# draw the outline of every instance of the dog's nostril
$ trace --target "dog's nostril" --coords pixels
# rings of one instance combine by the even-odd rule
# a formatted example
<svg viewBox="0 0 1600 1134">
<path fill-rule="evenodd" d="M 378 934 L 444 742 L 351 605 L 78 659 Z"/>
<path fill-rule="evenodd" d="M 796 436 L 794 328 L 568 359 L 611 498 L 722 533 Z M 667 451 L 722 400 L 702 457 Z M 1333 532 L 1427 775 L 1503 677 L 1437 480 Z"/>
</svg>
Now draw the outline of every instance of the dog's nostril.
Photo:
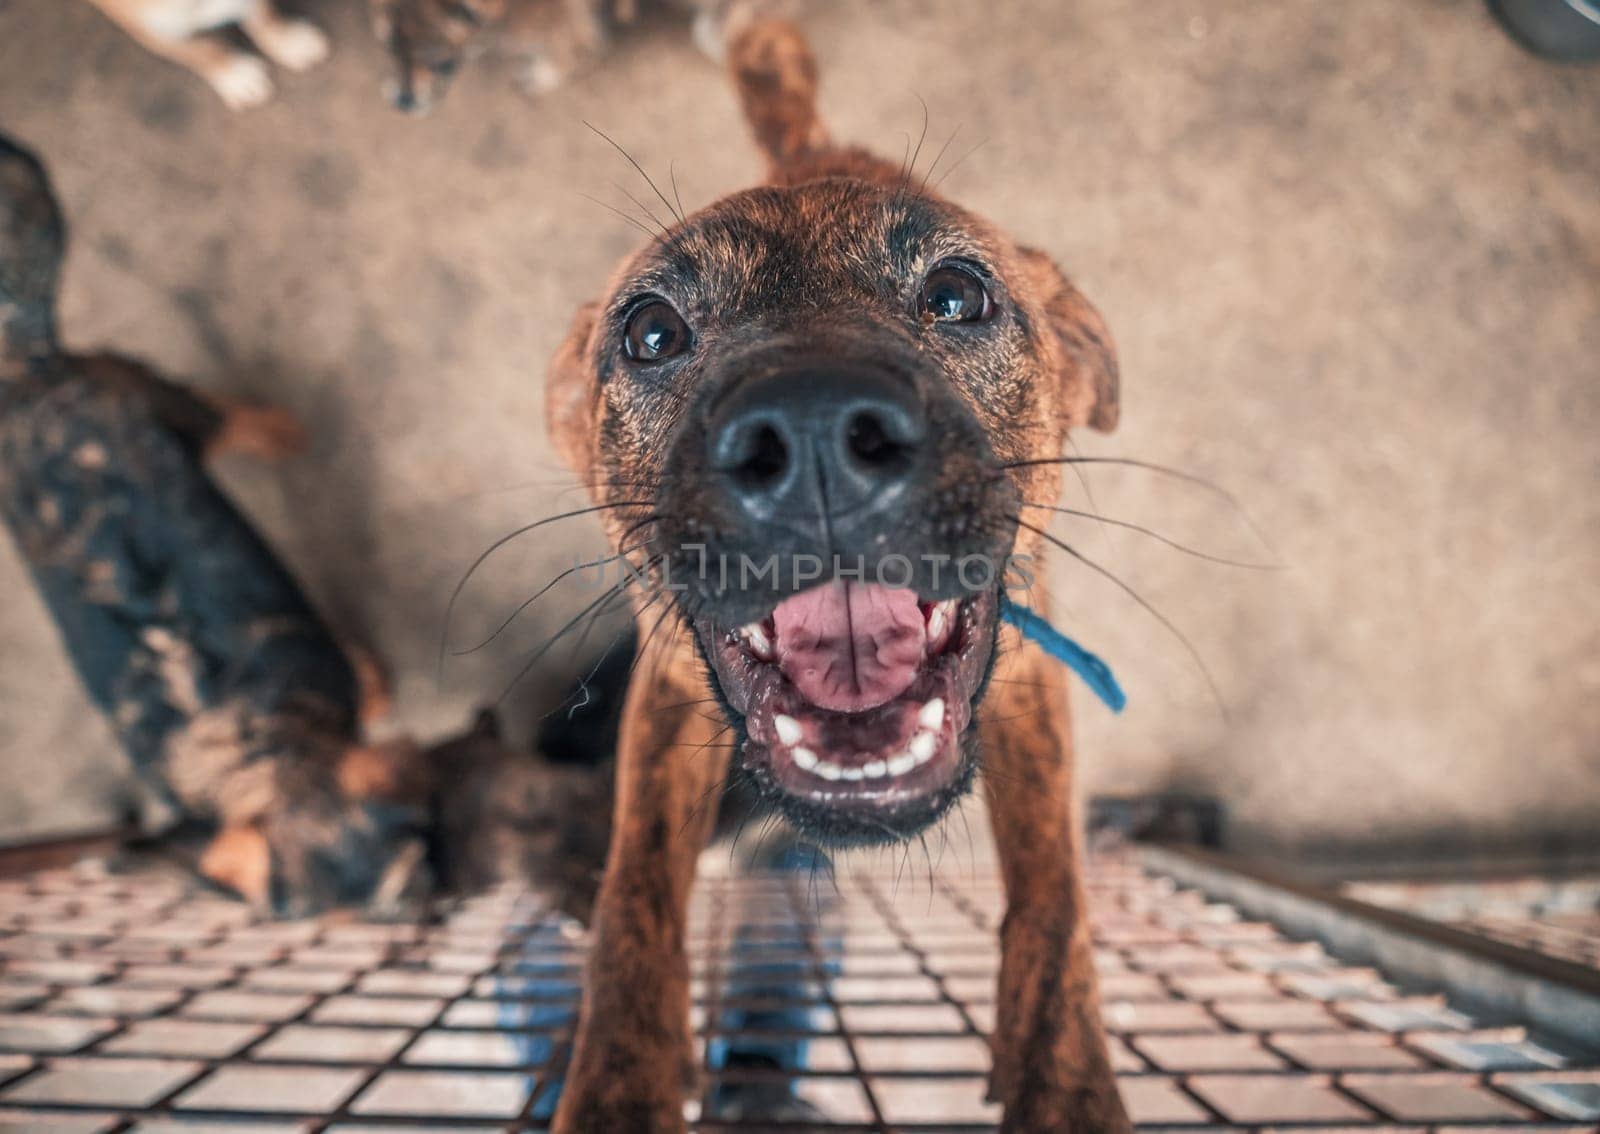
<svg viewBox="0 0 1600 1134">
<path fill-rule="evenodd" d="M 904 456 L 908 447 L 893 437 L 881 419 L 871 412 L 864 411 L 856 414 L 849 421 L 846 430 L 846 443 L 850 453 L 856 462 L 865 467 L 882 467 L 894 464 Z"/>
<path fill-rule="evenodd" d="M 762 425 L 756 429 L 746 442 L 746 453 L 743 460 L 731 471 L 737 480 L 746 487 L 758 489 L 768 487 L 780 480 L 788 466 L 789 458 L 788 448 L 778 431 L 770 425 Z"/>
</svg>

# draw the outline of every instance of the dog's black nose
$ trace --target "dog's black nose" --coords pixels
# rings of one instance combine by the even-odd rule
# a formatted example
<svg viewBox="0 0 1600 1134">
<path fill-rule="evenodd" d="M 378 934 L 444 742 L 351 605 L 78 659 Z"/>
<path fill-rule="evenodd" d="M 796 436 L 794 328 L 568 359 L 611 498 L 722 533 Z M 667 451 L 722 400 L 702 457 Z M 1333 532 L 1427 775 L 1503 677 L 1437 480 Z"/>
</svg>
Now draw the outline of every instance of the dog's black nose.
<svg viewBox="0 0 1600 1134">
<path fill-rule="evenodd" d="M 731 502 L 751 520 L 808 523 L 823 519 L 855 525 L 894 505 L 926 460 L 927 421 L 921 400 L 910 381 L 882 369 L 864 366 L 820 365 L 788 369 L 741 382 L 714 408 L 709 423 L 710 462 Z"/>
</svg>

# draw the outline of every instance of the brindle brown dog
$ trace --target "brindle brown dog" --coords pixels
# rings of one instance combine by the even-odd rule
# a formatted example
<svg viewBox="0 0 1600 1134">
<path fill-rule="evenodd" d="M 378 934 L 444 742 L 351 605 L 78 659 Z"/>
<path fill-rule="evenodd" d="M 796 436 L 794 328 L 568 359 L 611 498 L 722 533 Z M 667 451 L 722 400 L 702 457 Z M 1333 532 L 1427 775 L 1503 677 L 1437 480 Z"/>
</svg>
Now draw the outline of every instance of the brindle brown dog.
<svg viewBox="0 0 1600 1134">
<path fill-rule="evenodd" d="M 613 547 L 646 560 L 647 578 L 631 588 L 644 642 L 621 726 L 615 832 L 596 910 L 586 1000 L 555 1128 L 565 1134 L 682 1131 L 682 1094 L 693 1073 L 684 919 L 696 859 L 716 810 L 703 805 L 731 769 L 721 726 L 703 708 L 715 697 L 736 740 L 731 765 L 809 839 L 839 845 L 906 840 L 943 815 L 981 771 L 1007 892 L 991 1092 L 1004 1106 L 1003 1131 L 1128 1131 L 1101 1031 L 1072 806 L 1072 745 L 1063 672 L 999 621 L 999 563 L 1036 550 L 1037 535 L 1017 520 L 1019 505 L 1053 503 L 1061 490 L 1054 460 L 1071 428 L 1112 429 L 1118 417 L 1118 377 L 1110 339 L 1097 313 L 1048 258 L 942 198 L 898 165 L 832 142 L 816 116 L 816 66 L 801 33 L 784 22 L 759 22 L 730 43 L 730 61 L 747 118 L 770 163 L 768 183 L 689 215 L 621 266 L 601 299 L 582 308 L 549 373 L 548 416 L 555 441 L 603 510 Z M 1014 666 L 978 717 L 995 656 Z"/>
</svg>

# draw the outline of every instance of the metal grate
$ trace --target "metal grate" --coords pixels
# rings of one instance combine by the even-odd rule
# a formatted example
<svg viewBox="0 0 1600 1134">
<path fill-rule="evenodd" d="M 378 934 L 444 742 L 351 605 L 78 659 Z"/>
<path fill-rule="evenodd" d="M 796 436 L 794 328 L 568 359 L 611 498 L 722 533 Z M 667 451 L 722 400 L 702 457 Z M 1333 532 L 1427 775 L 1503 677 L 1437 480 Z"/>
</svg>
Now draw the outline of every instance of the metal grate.
<svg viewBox="0 0 1600 1134">
<path fill-rule="evenodd" d="M 1528 877 L 1496 880 L 1355 882 L 1345 885 L 1345 892 L 1358 899 L 1421 916 L 1558 959 L 1600 970 L 1600 877 L 1561 878 Z"/>
<path fill-rule="evenodd" d="M 55 1131 L 539 1130 L 551 1112 L 576 1006 L 583 942 L 531 894 L 508 889 L 444 905 L 427 926 L 373 924 L 344 919 L 274 924 L 169 877 L 116 876 L 79 868 L 0 882 L 0 1129 Z M 1334 958 L 1114 857 L 1096 864 L 1090 880 L 1106 1016 L 1126 1100 L 1143 1128 L 1593 1129 L 1600 1116 L 1600 1060 L 1526 1035 L 1513 1021 L 1482 1021 Z M 803 872 L 702 879 L 693 908 L 694 1016 L 708 1065 L 697 1130 L 963 1131 L 992 1129 L 997 1113 L 983 1098 L 1002 894 L 994 877 L 951 868 L 914 884 L 885 869 L 841 870 L 837 887 Z"/>
</svg>

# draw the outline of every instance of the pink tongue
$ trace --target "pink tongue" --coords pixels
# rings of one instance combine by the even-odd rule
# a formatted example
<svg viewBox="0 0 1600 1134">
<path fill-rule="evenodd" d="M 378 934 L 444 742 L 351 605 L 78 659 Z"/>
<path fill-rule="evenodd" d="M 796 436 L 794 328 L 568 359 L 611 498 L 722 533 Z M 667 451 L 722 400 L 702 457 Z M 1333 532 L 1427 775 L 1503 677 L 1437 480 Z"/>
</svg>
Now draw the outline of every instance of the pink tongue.
<svg viewBox="0 0 1600 1134">
<path fill-rule="evenodd" d="M 774 612 L 777 657 L 783 673 L 807 700 L 827 710 L 855 712 L 883 705 L 902 694 L 916 679 L 925 650 L 925 624 L 916 596 L 911 590 L 836 580 L 783 601 Z"/>
</svg>

